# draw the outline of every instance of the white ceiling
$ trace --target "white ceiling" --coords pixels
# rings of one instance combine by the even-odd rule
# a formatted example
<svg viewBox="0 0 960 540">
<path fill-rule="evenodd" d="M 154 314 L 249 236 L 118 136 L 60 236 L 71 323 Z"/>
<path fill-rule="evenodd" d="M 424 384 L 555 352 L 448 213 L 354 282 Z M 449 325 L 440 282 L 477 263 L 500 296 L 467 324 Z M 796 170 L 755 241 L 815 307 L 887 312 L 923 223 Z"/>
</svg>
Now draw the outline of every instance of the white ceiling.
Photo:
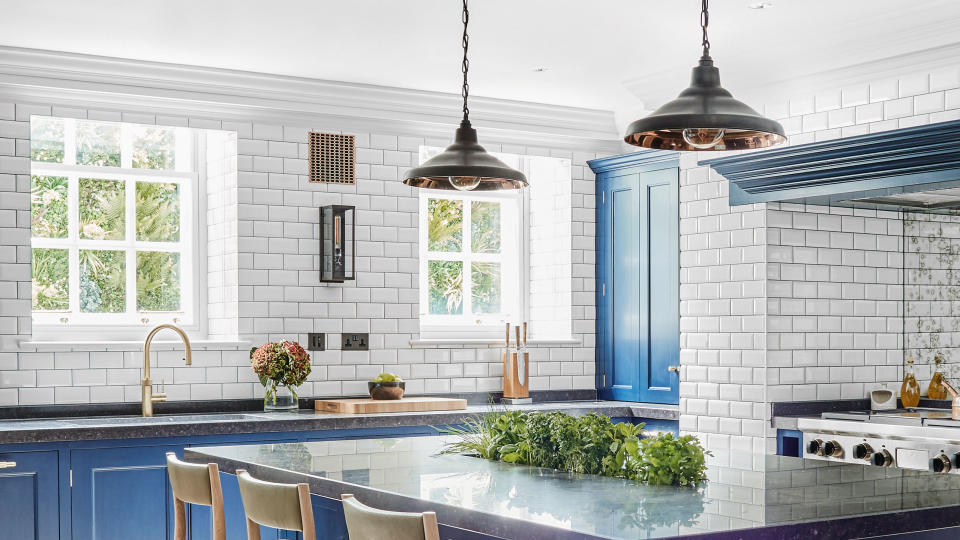
<svg viewBox="0 0 960 540">
<path fill-rule="evenodd" d="M 0 23 L 0 45 L 35 48 L 447 92 L 459 92 L 460 1 L 448 0 L 164 0 L 148 2 L 125 0 L 33 0 L 5 3 Z M 471 5 L 471 91 L 474 95 L 611 110 L 651 109 L 683 88 L 699 55 L 699 7 L 697 0 L 475 0 Z M 953 0 L 769 0 L 774 6 L 760 10 L 747 8 L 754 0 L 714 0 L 711 6 L 711 49 L 726 85 L 735 95 L 788 79 L 938 47 L 960 41 L 954 28 L 960 17 L 960 2 Z"/>
</svg>

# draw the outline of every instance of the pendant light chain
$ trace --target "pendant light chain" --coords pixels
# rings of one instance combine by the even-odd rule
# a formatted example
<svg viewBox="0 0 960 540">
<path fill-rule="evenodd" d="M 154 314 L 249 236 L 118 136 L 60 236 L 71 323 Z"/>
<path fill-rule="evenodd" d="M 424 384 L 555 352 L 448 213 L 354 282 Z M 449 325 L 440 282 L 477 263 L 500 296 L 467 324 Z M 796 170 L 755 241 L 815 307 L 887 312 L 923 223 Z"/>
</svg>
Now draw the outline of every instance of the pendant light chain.
<svg viewBox="0 0 960 540">
<path fill-rule="evenodd" d="M 463 0 L 463 11 L 462 16 L 463 28 L 462 41 L 463 55 L 462 64 L 463 82 L 462 86 L 463 108 L 463 121 L 469 123 L 468 117 L 469 115 L 468 101 L 469 89 L 468 79 L 469 61 L 467 56 L 469 43 L 469 37 L 467 32 L 467 28 L 469 20 L 469 13 L 467 0 Z"/>
<path fill-rule="evenodd" d="M 702 8 L 700 20 L 700 23 L 702 31 L 702 38 L 703 56 L 709 57 L 710 45 L 707 28 L 709 24 L 709 0 L 702 0 Z"/>
</svg>

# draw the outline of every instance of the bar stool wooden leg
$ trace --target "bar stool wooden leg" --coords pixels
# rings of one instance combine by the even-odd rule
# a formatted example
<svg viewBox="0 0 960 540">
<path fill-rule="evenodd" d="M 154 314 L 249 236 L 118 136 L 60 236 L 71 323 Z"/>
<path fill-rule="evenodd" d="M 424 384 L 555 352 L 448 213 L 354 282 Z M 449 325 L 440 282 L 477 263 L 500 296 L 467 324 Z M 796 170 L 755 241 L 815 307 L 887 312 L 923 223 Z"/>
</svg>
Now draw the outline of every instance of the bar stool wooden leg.
<svg viewBox="0 0 960 540">
<path fill-rule="evenodd" d="M 260 526 L 256 523 L 251 520 L 252 519 L 246 518 L 247 532 L 247 536 L 248 540 L 261 540 L 260 530 Z"/>
<path fill-rule="evenodd" d="M 211 489 L 211 510 L 213 534 L 213 540 L 226 540 L 226 532 L 224 510 L 224 504 L 218 467 L 216 464 L 210 463 L 208 467 Z"/>
<path fill-rule="evenodd" d="M 175 519 L 174 540 L 186 540 L 186 526 L 185 503 L 181 500 L 174 497 Z"/>
<path fill-rule="evenodd" d="M 316 540 L 315 533 L 315 527 L 310 495 L 308 486 L 305 484 L 298 484 L 298 491 L 302 524 L 303 540 Z"/>
</svg>

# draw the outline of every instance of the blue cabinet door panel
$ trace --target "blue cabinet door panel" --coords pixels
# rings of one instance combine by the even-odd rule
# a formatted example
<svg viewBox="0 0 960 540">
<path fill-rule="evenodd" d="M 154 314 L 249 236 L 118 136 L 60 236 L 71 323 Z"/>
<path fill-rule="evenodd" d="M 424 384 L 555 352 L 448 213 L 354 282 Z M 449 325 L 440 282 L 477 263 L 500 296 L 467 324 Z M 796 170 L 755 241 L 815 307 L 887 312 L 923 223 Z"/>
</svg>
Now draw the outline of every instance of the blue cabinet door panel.
<svg viewBox="0 0 960 540">
<path fill-rule="evenodd" d="M 172 496 L 166 471 L 165 453 L 176 448 L 163 446 L 145 447 L 105 448 L 72 450 L 71 455 L 74 483 L 71 495 L 73 540 L 125 540 L 131 538 L 146 540 L 167 540 L 172 534 Z"/>
<path fill-rule="evenodd" d="M 59 488 L 58 453 L 54 451 L 40 451 L 36 452 L 0 452 L 0 462 L 14 463 L 16 465 L 0 469 L 0 539 L 32 540 L 45 540 L 59 538 Z"/>
<path fill-rule="evenodd" d="M 674 166 L 654 168 L 648 165 L 634 169 L 623 168 L 598 174 L 597 235 L 597 333 L 598 395 L 605 399 L 678 404 L 679 376 L 668 368 L 679 364 L 679 170 Z"/>
</svg>

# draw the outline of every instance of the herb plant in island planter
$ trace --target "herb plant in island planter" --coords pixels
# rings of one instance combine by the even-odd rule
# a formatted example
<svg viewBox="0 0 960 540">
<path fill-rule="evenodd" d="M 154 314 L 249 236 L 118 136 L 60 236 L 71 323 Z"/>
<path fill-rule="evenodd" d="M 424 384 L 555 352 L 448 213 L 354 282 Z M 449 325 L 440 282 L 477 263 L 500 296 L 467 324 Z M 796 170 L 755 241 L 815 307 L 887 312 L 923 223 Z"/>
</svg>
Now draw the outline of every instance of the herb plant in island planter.
<svg viewBox="0 0 960 540">
<path fill-rule="evenodd" d="M 258 347 L 252 348 L 250 354 L 252 368 L 265 389 L 264 411 L 294 411 L 298 409 L 298 396 L 295 388 L 304 383 L 311 370 L 309 354 L 296 342 L 284 341 L 282 342 L 270 342 Z"/>
</svg>

